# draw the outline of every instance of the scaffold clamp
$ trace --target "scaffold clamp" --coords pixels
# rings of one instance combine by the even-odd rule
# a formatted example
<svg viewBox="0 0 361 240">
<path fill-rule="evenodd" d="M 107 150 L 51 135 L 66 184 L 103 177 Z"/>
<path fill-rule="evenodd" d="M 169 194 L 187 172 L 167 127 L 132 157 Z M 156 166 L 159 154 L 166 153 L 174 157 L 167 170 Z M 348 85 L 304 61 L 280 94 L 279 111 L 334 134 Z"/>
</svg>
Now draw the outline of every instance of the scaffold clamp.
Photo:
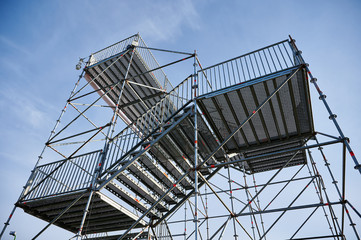
<svg viewBox="0 0 361 240">
<path fill-rule="evenodd" d="M 336 114 L 333 114 L 329 116 L 329 119 L 332 120 L 338 117 L 337 116 Z"/>
<path fill-rule="evenodd" d="M 319 98 L 321 100 L 326 98 L 326 95 L 325 94 L 321 94 Z"/>
</svg>

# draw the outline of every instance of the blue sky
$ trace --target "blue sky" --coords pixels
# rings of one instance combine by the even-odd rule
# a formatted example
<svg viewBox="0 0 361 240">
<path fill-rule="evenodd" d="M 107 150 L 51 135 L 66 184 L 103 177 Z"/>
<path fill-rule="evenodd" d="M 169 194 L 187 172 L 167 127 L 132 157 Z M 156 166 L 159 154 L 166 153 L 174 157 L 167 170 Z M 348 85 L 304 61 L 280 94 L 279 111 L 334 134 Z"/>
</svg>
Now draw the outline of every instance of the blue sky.
<svg viewBox="0 0 361 240">
<path fill-rule="evenodd" d="M 360 120 L 361 86 L 360 82 L 361 52 L 360 42 L 361 36 L 361 1 L 310 1 L 218 1 L 214 0 L 184 1 L 95 1 L 91 0 L 85 1 L 19 1 L 1 0 L 0 5 L 0 121 L 2 128 L 0 132 L 0 186 L 0 222 L 5 221 L 20 193 L 59 113 L 79 74 L 75 69 L 78 59 L 129 36 L 139 32 L 148 45 L 153 47 L 191 52 L 196 49 L 203 66 L 207 66 L 242 54 L 287 38 L 291 34 L 303 54 L 334 112 L 338 115 L 338 120 L 346 136 L 350 137 L 356 156 L 361 156 L 361 135 Z M 15 230 L 24 236 L 33 236 L 46 224 L 24 213 L 18 209 L 8 230 Z M 328 115 L 313 89 L 311 89 L 316 130 L 337 135 L 334 127 L 328 119 Z M 348 199 L 361 210 L 361 196 L 359 184 L 361 177 L 353 168 L 353 163 L 348 158 L 347 179 Z M 53 233 L 64 234 L 50 239 L 64 239 L 72 235 L 55 227 L 39 239 L 49 239 Z"/>
</svg>

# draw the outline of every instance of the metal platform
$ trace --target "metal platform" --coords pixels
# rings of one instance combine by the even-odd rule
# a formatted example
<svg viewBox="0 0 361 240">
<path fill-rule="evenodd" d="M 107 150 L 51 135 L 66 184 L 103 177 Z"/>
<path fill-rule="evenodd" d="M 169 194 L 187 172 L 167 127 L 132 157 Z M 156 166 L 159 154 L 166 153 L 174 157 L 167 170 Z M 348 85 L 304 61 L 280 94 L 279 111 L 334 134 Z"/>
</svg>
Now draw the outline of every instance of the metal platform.
<svg viewBox="0 0 361 240">
<path fill-rule="evenodd" d="M 298 71 L 284 87 L 251 119 L 235 134 L 231 140 L 226 143 L 225 148 L 228 154 L 235 153 L 242 154 L 245 158 L 267 153 L 284 150 L 289 148 L 302 146 L 303 140 L 311 136 L 314 132 L 308 85 L 304 71 Z M 232 86 L 221 91 L 201 96 L 198 101 L 201 110 L 207 121 L 219 140 L 222 141 L 244 121 L 249 117 L 252 113 L 294 70 L 284 71 L 282 76 L 273 75 L 245 82 L 239 85 Z M 252 172 L 257 172 L 266 171 L 278 168 L 287 162 L 289 155 L 294 153 L 290 153 L 280 156 L 271 158 L 266 157 L 248 161 L 246 169 Z M 290 163 L 288 166 L 292 166 L 306 163 L 306 157 L 304 152 L 300 152 Z"/>
<path fill-rule="evenodd" d="M 121 230 L 127 229 L 137 218 L 137 216 L 117 203 L 113 200 L 101 193 L 99 191 L 93 195 L 91 203 L 92 214 L 87 216 L 83 232 L 88 234 L 102 232 Z M 18 207 L 22 208 L 26 212 L 41 219 L 49 222 L 55 218 L 63 210 L 68 206 L 76 199 L 82 195 L 82 193 L 75 193 L 54 197 L 50 197 L 42 199 L 18 203 Z M 57 220 L 54 224 L 60 227 L 68 230 L 74 233 L 78 232 L 80 223 L 83 215 L 85 206 L 90 195 L 87 193 L 80 198 L 64 215 Z M 141 221 L 137 227 L 142 227 L 146 226 L 146 222 Z"/>
</svg>

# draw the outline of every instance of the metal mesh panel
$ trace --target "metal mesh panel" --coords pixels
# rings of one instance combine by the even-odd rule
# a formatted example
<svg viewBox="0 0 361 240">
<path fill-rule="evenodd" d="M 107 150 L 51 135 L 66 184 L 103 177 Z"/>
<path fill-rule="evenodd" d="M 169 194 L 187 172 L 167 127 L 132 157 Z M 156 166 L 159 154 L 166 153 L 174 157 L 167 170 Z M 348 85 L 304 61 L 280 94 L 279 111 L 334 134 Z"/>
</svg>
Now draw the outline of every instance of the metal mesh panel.
<svg viewBox="0 0 361 240">
<path fill-rule="evenodd" d="M 232 104 L 232 106 L 235 110 L 236 115 L 239 122 L 242 123 L 248 116 L 244 110 L 240 101 L 237 91 L 232 91 L 234 92 L 229 92 L 228 95 Z M 247 122 L 242 129 L 246 137 L 246 141 L 250 144 L 256 144 L 256 138 L 251 128 L 250 122 Z M 245 146 L 241 143 L 244 142 L 244 141 L 240 133 L 238 132 L 236 136 L 237 139 L 242 141 L 239 142 L 239 146 L 241 147 Z"/>
<path fill-rule="evenodd" d="M 285 138 L 286 136 L 286 126 L 281 115 L 284 114 L 282 107 L 282 103 L 278 101 L 279 94 L 277 93 L 271 100 L 275 114 L 281 137 L 281 138 Z M 275 80 L 271 80 L 266 82 L 269 92 L 273 92 L 275 90 L 274 86 Z M 275 124 L 276 126 L 276 123 Z"/>
<path fill-rule="evenodd" d="M 262 108 L 260 112 L 262 112 L 257 115 L 263 114 L 262 115 L 265 123 L 266 129 L 264 129 L 269 135 L 271 140 L 272 139 L 277 139 L 280 137 L 279 136 L 275 122 L 275 120 L 272 114 L 270 102 L 267 102 Z M 269 94 L 266 93 L 266 90 L 263 82 L 258 84 L 254 85 L 254 89 L 258 103 L 259 104 L 267 98 Z"/>
<path fill-rule="evenodd" d="M 300 146 L 300 136 L 309 136 L 312 132 L 312 120 L 309 116 L 309 103 L 307 96 L 308 87 L 304 83 L 305 79 L 300 71 L 272 97 L 242 128 L 242 133 L 240 130 L 225 144 L 227 151 L 234 152 L 243 153 L 247 156 L 254 156 L 275 151 L 283 150 L 291 147 Z M 275 78 L 262 81 L 258 81 L 254 84 L 242 85 L 238 89 L 231 89 L 209 97 L 200 99 L 202 108 L 207 114 L 205 115 L 211 126 L 223 139 L 227 138 L 232 131 L 238 128 L 238 125 L 245 121 L 260 104 L 265 101 L 270 94 L 287 79 L 288 75 L 282 75 Z M 292 154 L 284 154 L 269 158 L 262 158 L 249 162 L 251 171 L 257 172 L 270 170 L 278 168 L 288 161 Z M 306 158 L 304 153 L 299 153 L 291 162 L 288 166 L 302 164 L 306 162 Z M 264 148 L 270 144 L 272 149 Z M 257 149 L 253 154 L 252 152 L 254 148 Z M 277 148 L 272 144 L 276 144 Z"/>
<path fill-rule="evenodd" d="M 268 140 L 260 118 L 259 114 L 256 114 L 250 121 L 254 126 L 256 133 L 256 135 L 260 142 L 267 142 L 267 140 Z M 241 94 L 245 102 L 249 114 L 253 112 L 258 106 L 257 107 L 255 103 L 251 91 L 248 89 L 250 88 L 244 88 L 240 89 Z M 243 121 L 247 119 L 245 119 L 240 120 Z M 248 139 L 248 134 L 247 137 Z"/>
<path fill-rule="evenodd" d="M 270 170 L 279 168 L 286 164 L 290 160 L 291 160 L 287 167 L 301 164 L 305 164 L 307 161 L 305 154 L 305 150 L 302 150 L 296 154 L 296 151 L 283 153 L 271 156 L 263 157 L 255 159 L 248 161 L 249 167 L 252 172 L 258 172 Z M 293 148 L 302 147 L 302 141 L 295 139 L 297 140 L 283 141 L 277 141 L 262 147 L 254 148 L 253 150 L 245 151 L 244 154 L 245 157 L 254 157 L 259 156 L 265 154 L 274 153 L 285 150 Z"/>
<path fill-rule="evenodd" d="M 226 138 L 232 131 L 236 129 L 237 125 L 235 119 L 234 119 L 225 95 L 224 93 L 223 95 L 219 95 L 216 99 L 216 101 L 220 110 L 222 123 L 224 127 L 223 128 L 220 132 L 221 132 L 223 138 Z M 239 144 L 243 145 L 242 144 L 243 139 L 238 136 L 237 140 L 235 139 L 237 138 L 232 138 L 227 144 L 227 148 L 230 149 L 237 149 Z M 241 140 L 241 142 L 236 141 L 238 140 Z"/>
<path fill-rule="evenodd" d="M 286 122 L 287 129 L 289 134 L 292 135 L 296 135 L 297 131 L 296 124 L 293 112 L 293 108 L 291 100 L 290 93 L 288 85 L 285 85 L 284 87 L 280 89 L 279 94 L 279 95 L 281 99 L 282 106 Z M 286 79 L 286 75 L 282 77 L 276 79 L 277 86 L 278 86 Z"/>
</svg>

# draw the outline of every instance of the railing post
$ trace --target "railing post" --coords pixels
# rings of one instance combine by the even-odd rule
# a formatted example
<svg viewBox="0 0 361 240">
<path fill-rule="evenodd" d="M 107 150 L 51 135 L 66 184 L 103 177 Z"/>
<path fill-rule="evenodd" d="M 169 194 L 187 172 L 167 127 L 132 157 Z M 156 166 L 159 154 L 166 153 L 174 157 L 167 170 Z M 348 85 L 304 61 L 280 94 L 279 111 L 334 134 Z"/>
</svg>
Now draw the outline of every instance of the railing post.
<svg viewBox="0 0 361 240">
<path fill-rule="evenodd" d="M 197 168 L 198 162 L 198 138 L 197 117 L 197 92 L 198 88 L 197 75 L 197 71 L 196 66 L 197 68 L 196 55 L 196 51 L 194 51 L 194 61 L 193 65 L 194 67 L 193 84 L 192 86 L 194 94 L 193 97 L 194 106 L 194 110 L 193 115 L 194 113 L 194 179 L 195 177 L 194 184 L 195 191 L 194 193 L 195 209 L 194 213 L 195 233 L 195 238 L 193 239 L 197 240 L 198 238 L 198 196 L 199 192 L 198 187 L 198 172 Z"/>
</svg>

